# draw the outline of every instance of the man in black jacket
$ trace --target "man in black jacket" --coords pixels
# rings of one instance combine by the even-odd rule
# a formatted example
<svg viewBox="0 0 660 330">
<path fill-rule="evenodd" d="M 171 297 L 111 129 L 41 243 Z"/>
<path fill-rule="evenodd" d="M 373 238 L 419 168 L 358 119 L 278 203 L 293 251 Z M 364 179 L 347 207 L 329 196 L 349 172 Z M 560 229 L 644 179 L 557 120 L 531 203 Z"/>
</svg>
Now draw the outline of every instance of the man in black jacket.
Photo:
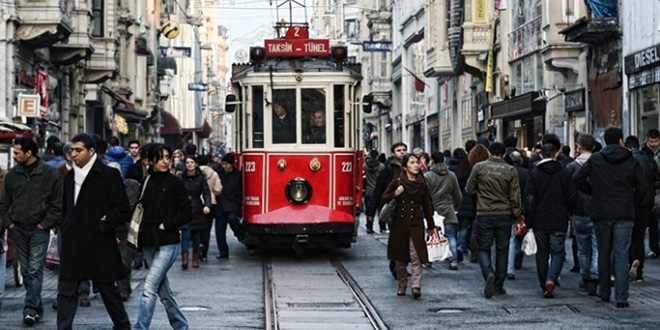
<svg viewBox="0 0 660 330">
<path fill-rule="evenodd" d="M 545 298 L 553 298 L 555 287 L 562 268 L 565 255 L 565 242 L 570 213 L 575 207 L 577 195 L 577 191 L 568 172 L 556 159 L 560 152 L 551 144 L 547 144 L 542 147 L 541 155 L 542 159 L 530 173 L 525 195 L 525 210 L 527 227 L 534 230 L 535 240 L 537 245 L 536 262 L 538 278 Z"/>
<path fill-rule="evenodd" d="M 625 147 L 629 149 L 632 153 L 634 158 L 639 164 L 642 171 L 646 188 L 642 199 L 637 201 L 635 212 L 635 219 L 631 241 L 630 256 L 629 260 L 631 267 L 629 274 L 631 281 L 643 282 L 643 272 L 645 252 L 644 247 L 644 241 L 646 229 L 649 225 L 655 200 L 655 190 L 660 184 L 660 173 L 654 160 L 642 154 L 639 148 L 639 141 L 636 136 L 628 136 L 625 141 Z"/>
<path fill-rule="evenodd" d="M 599 295 L 604 302 L 609 302 L 611 294 L 611 256 L 614 255 L 615 297 L 618 307 L 628 307 L 628 291 L 629 287 L 628 272 L 628 258 L 635 213 L 635 203 L 643 198 L 645 187 L 643 176 L 639 164 L 633 157 L 631 152 L 623 147 L 623 138 L 622 129 L 615 127 L 606 129 L 604 136 L 607 146 L 597 153 L 592 155 L 582 167 L 572 176 L 577 187 L 582 191 L 592 196 L 591 203 L 591 216 L 594 223 L 598 248 Z"/>
<path fill-rule="evenodd" d="M 95 141 L 91 136 L 83 133 L 75 136 L 72 140 L 72 155 L 74 166 L 64 179 L 64 212 L 62 224 L 62 243 L 57 300 L 58 304 L 57 327 L 62 330 L 71 329 L 78 305 L 78 287 L 81 282 L 90 279 L 94 280 L 94 286 L 98 288 L 108 312 L 114 324 L 114 329 L 130 329 L 130 323 L 118 289 L 114 283 L 128 275 L 128 270 L 124 267 L 117 242 L 116 229 L 130 219 L 130 209 L 122 178 L 119 172 L 103 164 L 95 152 Z"/>
<path fill-rule="evenodd" d="M 13 159 L 18 164 L 10 169 L 5 179 L 4 193 L 0 201 L 0 227 L 11 229 L 11 237 L 14 242 L 26 290 L 23 312 L 23 322 L 30 327 L 43 318 L 43 304 L 41 296 L 43 281 L 43 270 L 45 262 L 45 257 L 50 237 L 50 229 L 59 224 L 62 214 L 62 192 L 59 174 L 55 168 L 48 165 L 37 156 L 38 148 L 36 142 L 29 137 L 19 137 L 14 140 Z"/>
<path fill-rule="evenodd" d="M 367 228 L 372 226 L 377 209 L 378 211 L 382 207 L 381 198 L 382 194 L 393 179 L 399 177 L 401 169 L 401 161 L 406 154 L 407 150 L 407 145 L 402 142 L 398 142 L 391 147 L 391 151 L 394 156 L 389 160 L 385 170 L 381 170 L 378 176 L 371 200 L 370 200 L 366 210 L 367 224 Z M 381 233 L 387 233 L 387 227 L 385 223 L 379 222 Z"/>
<path fill-rule="evenodd" d="M 221 215 L 216 218 L 215 226 L 216 240 L 219 252 L 216 258 L 229 258 L 229 249 L 226 240 L 226 233 L 227 225 L 229 225 L 235 237 L 242 241 L 245 235 L 243 229 L 240 219 L 242 214 L 242 178 L 241 174 L 234 166 L 235 159 L 232 153 L 227 153 L 222 159 L 222 163 L 223 171 L 219 172 L 219 176 L 222 184 L 223 190 L 219 197 L 218 205 L 221 207 Z"/>
<path fill-rule="evenodd" d="M 660 160 L 660 131 L 657 129 L 650 129 L 646 135 L 646 142 L 642 148 L 641 153 L 657 164 L 660 167 L 658 163 Z M 650 252 L 646 257 L 650 259 L 657 259 L 660 255 L 660 231 L 659 227 L 658 216 L 654 214 L 651 217 L 649 224 L 649 236 L 648 243 Z"/>
</svg>

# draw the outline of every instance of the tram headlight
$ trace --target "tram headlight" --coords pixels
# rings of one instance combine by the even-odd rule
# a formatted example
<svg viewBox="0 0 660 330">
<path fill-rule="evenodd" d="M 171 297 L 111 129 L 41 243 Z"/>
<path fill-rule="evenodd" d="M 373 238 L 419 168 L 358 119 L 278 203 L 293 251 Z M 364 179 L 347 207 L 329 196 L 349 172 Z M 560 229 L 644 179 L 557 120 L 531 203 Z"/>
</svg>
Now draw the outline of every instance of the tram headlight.
<svg viewBox="0 0 660 330">
<path fill-rule="evenodd" d="M 292 180 L 287 184 L 285 192 L 288 199 L 291 203 L 298 204 L 304 204 L 308 202 L 311 198 L 312 194 L 312 188 L 310 183 L 303 178 L 297 177 Z"/>
</svg>

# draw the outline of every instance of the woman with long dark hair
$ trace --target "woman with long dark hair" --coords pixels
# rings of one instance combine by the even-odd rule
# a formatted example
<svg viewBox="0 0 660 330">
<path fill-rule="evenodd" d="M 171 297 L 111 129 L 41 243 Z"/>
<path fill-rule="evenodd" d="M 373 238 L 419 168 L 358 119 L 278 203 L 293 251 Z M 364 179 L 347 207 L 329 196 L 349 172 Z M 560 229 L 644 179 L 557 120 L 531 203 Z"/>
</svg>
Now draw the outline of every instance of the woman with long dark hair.
<svg viewBox="0 0 660 330">
<path fill-rule="evenodd" d="M 181 178 L 189 194 L 192 212 L 192 219 L 190 223 L 181 227 L 181 245 L 182 267 L 184 270 L 188 268 L 189 250 L 189 245 L 191 241 L 193 246 L 192 263 L 192 268 L 198 268 L 200 259 L 199 254 L 200 247 L 202 240 L 202 233 L 207 227 L 206 215 L 210 213 L 211 204 L 212 202 L 210 190 L 208 185 L 206 179 L 199 168 L 197 158 L 191 154 L 184 157 L 185 171 L 181 174 Z"/>
<path fill-rule="evenodd" d="M 189 328 L 187 320 L 181 311 L 175 299 L 167 277 L 167 273 L 176 260 L 179 252 L 179 228 L 190 222 L 192 217 L 191 206 L 187 191 L 182 181 L 170 172 L 172 149 L 162 144 L 156 143 L 148 150 L 148 157 L 150 165 L 149 174 L 143 183 L 144 187 L 144 192 L 141 199 L 144 211 L 138 234 L 138 247 L 143 251 L 145 260 L 149 266 L 149 271 L 144 281 L 144 287 L 139 306 L 137 321 L 132 329 L 139 330 L 149 329 L 153 315 L 156 303 L 159 299 L 163 304 L 170 323 L 174 329 L 185 330 Z"/>
<path fill-rule="evenodd" d="M 407 287 L 407 264 L 411 262 L 412 274 L 412 293 L 415 300 L 421 296 L 422 264 L 429 263 L 424 234 L 424 224 L 422 220 L 422 212 L 426 220 L 428 232 L 433 234 L 435 226 L 428 188 L 419 168 L 419 158 L 412 154 L 407 154 L 402 161 L 402 169 L 400 177 L 393 180 L 382 195 L 382 202 L 386 203 L 394 198 L 398 199 L 390 229 L 387 251 L 388 259 L 395 261 L 398 284 L 397 296 L 405 295 Z"/>
</svg>

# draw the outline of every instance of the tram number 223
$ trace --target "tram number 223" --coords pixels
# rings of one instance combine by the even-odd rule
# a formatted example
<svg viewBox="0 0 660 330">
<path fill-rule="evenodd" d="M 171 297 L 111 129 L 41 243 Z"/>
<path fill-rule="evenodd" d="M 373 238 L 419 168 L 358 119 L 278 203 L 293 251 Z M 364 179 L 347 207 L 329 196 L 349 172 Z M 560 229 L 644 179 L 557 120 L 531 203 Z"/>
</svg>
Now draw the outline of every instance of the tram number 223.
<svg viewBox="0 0 660 330">
<path fill-rule="evenodd" d="M 248 161 L 243 165 L 245 166 L 244 171 L 247 172 L 256 172 L 256 162 L 252 161 Z"/>
<path fill-rule="evenodd" d="M 352 166 L 353 168 L 353 164 L 351 161 L 341 162 L 341 171 L 344 172 L 349 172 L 349 173 L 353 171 Z"/>
</svg>

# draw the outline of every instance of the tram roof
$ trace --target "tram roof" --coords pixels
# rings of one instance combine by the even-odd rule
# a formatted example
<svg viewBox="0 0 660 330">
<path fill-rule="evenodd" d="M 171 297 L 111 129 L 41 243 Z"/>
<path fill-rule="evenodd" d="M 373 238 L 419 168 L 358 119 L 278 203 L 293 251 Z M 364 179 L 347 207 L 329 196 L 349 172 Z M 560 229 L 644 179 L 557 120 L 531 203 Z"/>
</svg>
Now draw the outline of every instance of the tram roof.
<svg viewBox="0 0 660 330">
<path fill-rule="evenodd" d="M 303 57 L 301 58 L 276 58 L 268 59 L 261 63 L 236 63 L 232 65 L 232 80 L 243 78 L 250 73 L 262 72 L 266 73 L 272 70 L 273 73 L 298 72 L 349 72 L 351 76 L 359 80 L 363 79 L 361 72 L 361 64 L 357 63 L 345 63 L 347 62 L 338 63 L 327 58 Z"/>
</svg>

